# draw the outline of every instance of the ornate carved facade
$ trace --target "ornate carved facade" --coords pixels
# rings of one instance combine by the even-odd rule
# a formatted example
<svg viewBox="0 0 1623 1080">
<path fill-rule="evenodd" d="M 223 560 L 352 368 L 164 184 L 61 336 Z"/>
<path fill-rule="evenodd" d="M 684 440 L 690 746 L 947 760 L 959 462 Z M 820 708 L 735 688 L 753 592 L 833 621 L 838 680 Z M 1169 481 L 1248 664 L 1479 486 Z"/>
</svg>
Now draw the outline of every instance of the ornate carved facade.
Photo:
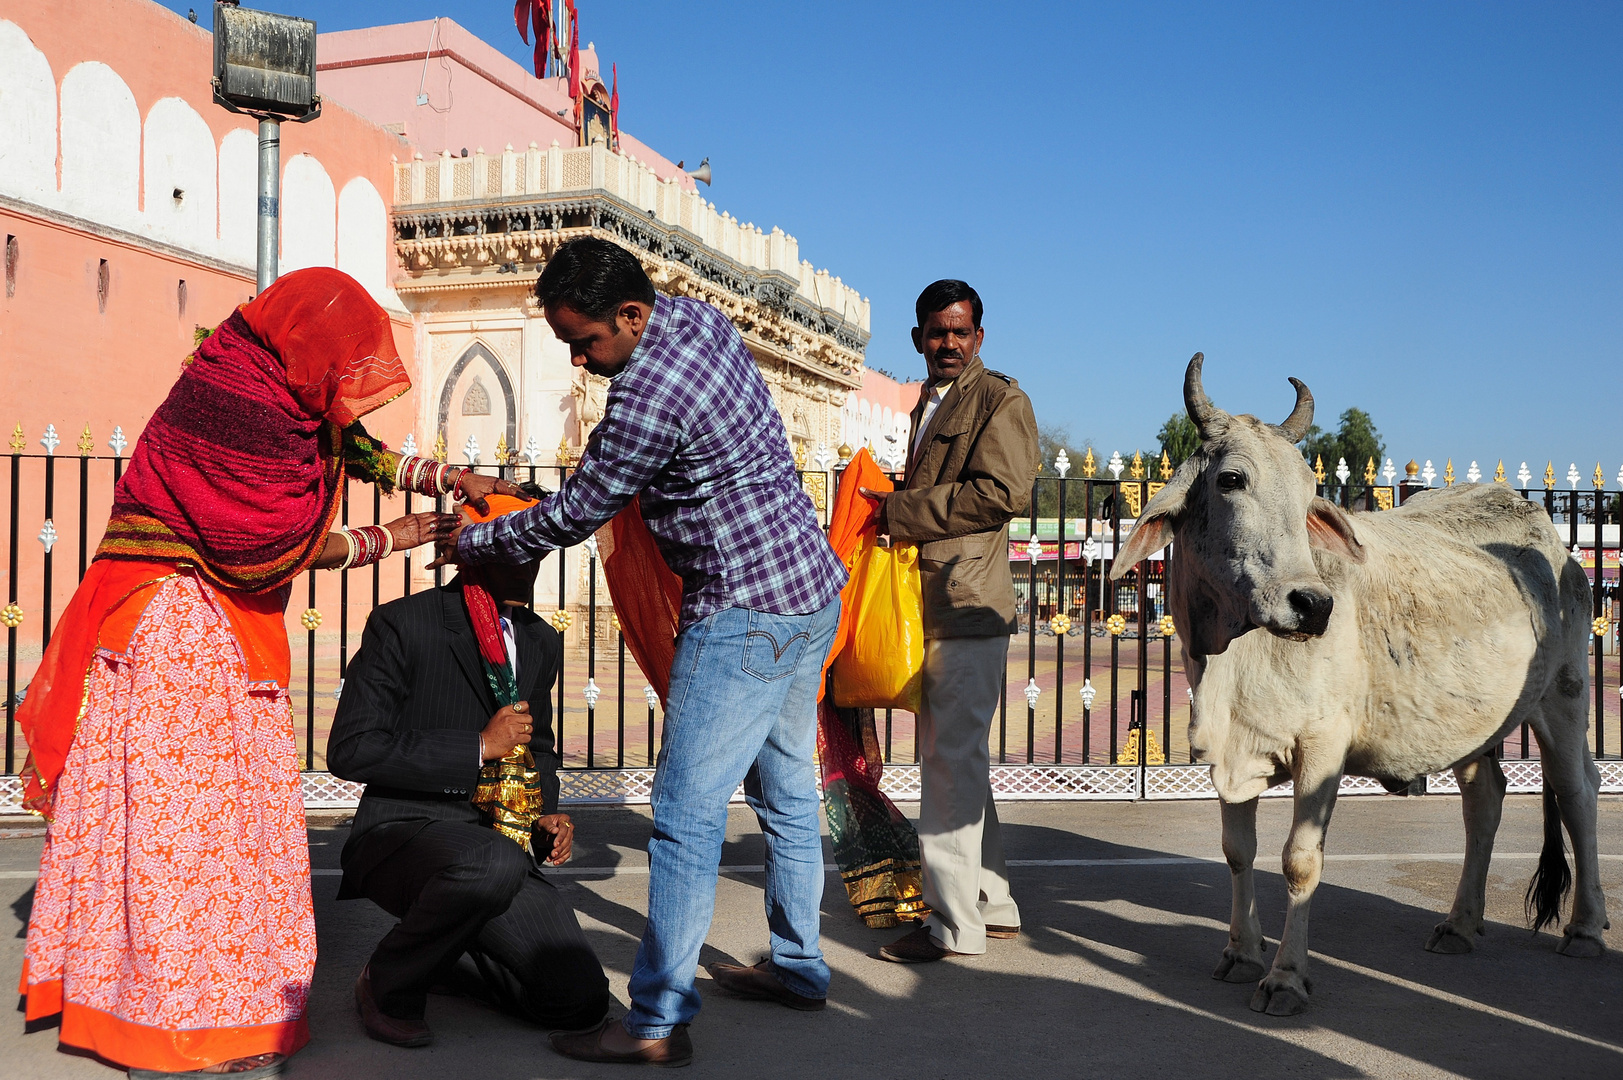
<svg viewBox="0 0 1623 1080">
<path fill-rule="evenodd" d="M 570 367 L 567 349 L 553 337 L 531 293 L 535 277 L 554 250 L 572 238 L 590 235 L 609 239 L 636 253 L 661 293 L 705 300 L 728 314 L 757 360 L 798 456 L 805 462 L 829 461 L 846 432 L 850 396 L 860 388 L 868 327 L 868 303 L 837 279 L 798 260 L 798 244 L 776 228 L 769 234 L 719 213 L 699 195 L 600 145 L 569 149 L 549 149 L 397 163 L 393 237 L 405 274 L 395 289 L 413 315 L 423 364 L 418 430 L 444 439 L 450 458 L 475 457 L 487 466 L 499 460 L 551 466 L 573 458 L 602 413 L 607 384 Z"/>
</svg>

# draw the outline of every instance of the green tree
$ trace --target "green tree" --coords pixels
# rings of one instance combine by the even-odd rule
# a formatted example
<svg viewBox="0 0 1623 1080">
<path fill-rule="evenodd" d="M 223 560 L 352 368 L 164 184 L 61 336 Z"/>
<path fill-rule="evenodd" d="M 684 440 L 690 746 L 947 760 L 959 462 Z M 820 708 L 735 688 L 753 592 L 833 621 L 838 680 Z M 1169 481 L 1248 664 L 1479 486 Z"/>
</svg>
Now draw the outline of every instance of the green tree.
<svg viewBox="0 0 1623 1080">
<path fill-rule="evenodd" d="M 1179 410 L 1170 416 L 1162 426 L 1157 436 L 1161 450 L 1169 459 L 1175 469 L 1200 448 L 1201 440 L 1197 428 L 1184 410 Z"/>
<path fill-rule="evenodd" d="M 1082 464 L 1092 440 L 1079 440 L 1074 438 L 1066 426 L 1039 424 L 1039 448 L 1042 464 L 1037 483 L 1036 508 L 1038 517 L 1058 517 L 1060 484 L 1055 481 L 1058 475 L 1054 462 L 1063 449 L 1070 461 L 1069 478 L 1082 477 Z M 1082 516 L 1085 506 L 1083 491 L 1081 484 L 1068 484 L 1066 495 L 1066 515 L 1073 518 Z"/>
<path fill-rule="evenodd" d="M 1316 424 L 1309 428 L 1301 444 L 1304 455 L 1310 466 L 1322 460 L 1328 483 L 1333 486 L 1338 484 L 1335 473 L 1338 463 L 1344 459 L 1351 474 L 1349 485 L 1357 496 L 1364 491 L 1364 473 L 1371 459 L 1378 470 L 1384 462 L 1385 445 L 1370 414 L 1358 407 L 1351 407 L 1340 414 L 1338 430 L 1333 434 L 1325 431 Z"/>
</svg>

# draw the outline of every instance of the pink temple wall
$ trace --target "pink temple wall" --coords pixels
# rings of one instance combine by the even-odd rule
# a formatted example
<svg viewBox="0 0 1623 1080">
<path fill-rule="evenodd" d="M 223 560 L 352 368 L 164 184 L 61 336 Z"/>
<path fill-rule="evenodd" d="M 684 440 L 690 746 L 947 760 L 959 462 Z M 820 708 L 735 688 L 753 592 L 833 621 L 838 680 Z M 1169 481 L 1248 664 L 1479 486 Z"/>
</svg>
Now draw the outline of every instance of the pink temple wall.
<svg viewBox="0 0 1623 1080">
<path fill-rule="evenodd" d="M 318 45 L 318 82 L 323 94 L 381 125 L 394 125 L 424 157 L 463 151 L 498 153 L 508 145 L 523 151 L 532 141 L 544 149 L 555 140 L 564 148 L 578 144 L 566 81 L 554 78 L 540 79 L 450 19 L 432 20 L 321 34 Z M 694 183 L 669 160 L 622 130 L 620 150 L 652 168 L 661 181 L 677 175 L 689 189 Z M 597 79 L 601 66 L 594 51 L 585 50 L 582 66 L 589 79 Z M 420 86 L 430 99 L 424 106 L 416 103 Z"/>
</svg>

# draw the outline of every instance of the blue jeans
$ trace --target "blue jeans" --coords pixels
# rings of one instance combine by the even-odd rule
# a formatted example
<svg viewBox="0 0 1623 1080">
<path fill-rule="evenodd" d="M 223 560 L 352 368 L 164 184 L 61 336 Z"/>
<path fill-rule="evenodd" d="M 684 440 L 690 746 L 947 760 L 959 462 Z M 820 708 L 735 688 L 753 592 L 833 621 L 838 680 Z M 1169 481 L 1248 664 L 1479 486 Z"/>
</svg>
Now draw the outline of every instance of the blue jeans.
<svg viewBox="0 0 1623 1080">
<path fill-rule="evenodd" d="M 649 844 L 650 872 L 648 918 L 629 984 L 632 1005 L 623 1025 L 636 1038 L 663 1038 L 696 1015 L 702 1004 L 694 985 L 699 954 L 712 920 L 729 800 L 741 781 L 766 841 L 765 903 L 772 960 L 784 985 L 804 997 L 825 998 L 831 974 L 820 950 L 820 908 L 824 879 L 817 780 L 814 767 L 817 691 L 839 616 L 838 598 L 813 615 L 782 616 L 729 607 L 686 628 L 677 639 L 664 731 L 652 797 L 654 828 Z"/>
</svg>

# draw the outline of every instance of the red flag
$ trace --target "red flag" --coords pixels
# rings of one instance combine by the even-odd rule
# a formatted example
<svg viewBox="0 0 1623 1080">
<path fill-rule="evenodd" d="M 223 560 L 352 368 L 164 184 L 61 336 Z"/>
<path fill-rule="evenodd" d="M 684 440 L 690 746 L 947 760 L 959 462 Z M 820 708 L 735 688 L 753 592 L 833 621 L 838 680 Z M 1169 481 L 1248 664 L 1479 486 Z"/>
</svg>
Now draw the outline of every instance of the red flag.
<svg viewBox="0 0 1623 1080">
<path fill-rule="evenodd" d="M 537 78 L 544 78 L 548 64 L 552 35 L 552 16 L 550 0 L 532 0 L 533 6 L 532 16 L 535 33 L 534 67 Z"/>
<path fill-rule="evenodd" d="M 569 92 L 572 100 L 578 100 L 581 94 L 582 74 L 580 67 L 580 56 L 578 40 L 578 19 L 574 0 L 565 0 L 565 5 L 568 15 L 570 34 L 570 47 Z"/>
<path fill-rule="evenodd" d="M 529 28 L 533 25 L 535 35 L 534 54 L 534 68 L 537 79 L 545 76 L 551 37 L 551 17 L 550 0 L 516 0 L 514 11 L 515 23 L 523 41 L 530 43 Z"/>
<path fill-rule="evenodd" d="M 612 137 L 616 144 L 618 140 L 618 129 L 617 118 L 619 103 L 617 84 L 617 65 L 611 65 L 612 79 L 612 84 L 610 108 L 610 123 Z"/>
</svg>

